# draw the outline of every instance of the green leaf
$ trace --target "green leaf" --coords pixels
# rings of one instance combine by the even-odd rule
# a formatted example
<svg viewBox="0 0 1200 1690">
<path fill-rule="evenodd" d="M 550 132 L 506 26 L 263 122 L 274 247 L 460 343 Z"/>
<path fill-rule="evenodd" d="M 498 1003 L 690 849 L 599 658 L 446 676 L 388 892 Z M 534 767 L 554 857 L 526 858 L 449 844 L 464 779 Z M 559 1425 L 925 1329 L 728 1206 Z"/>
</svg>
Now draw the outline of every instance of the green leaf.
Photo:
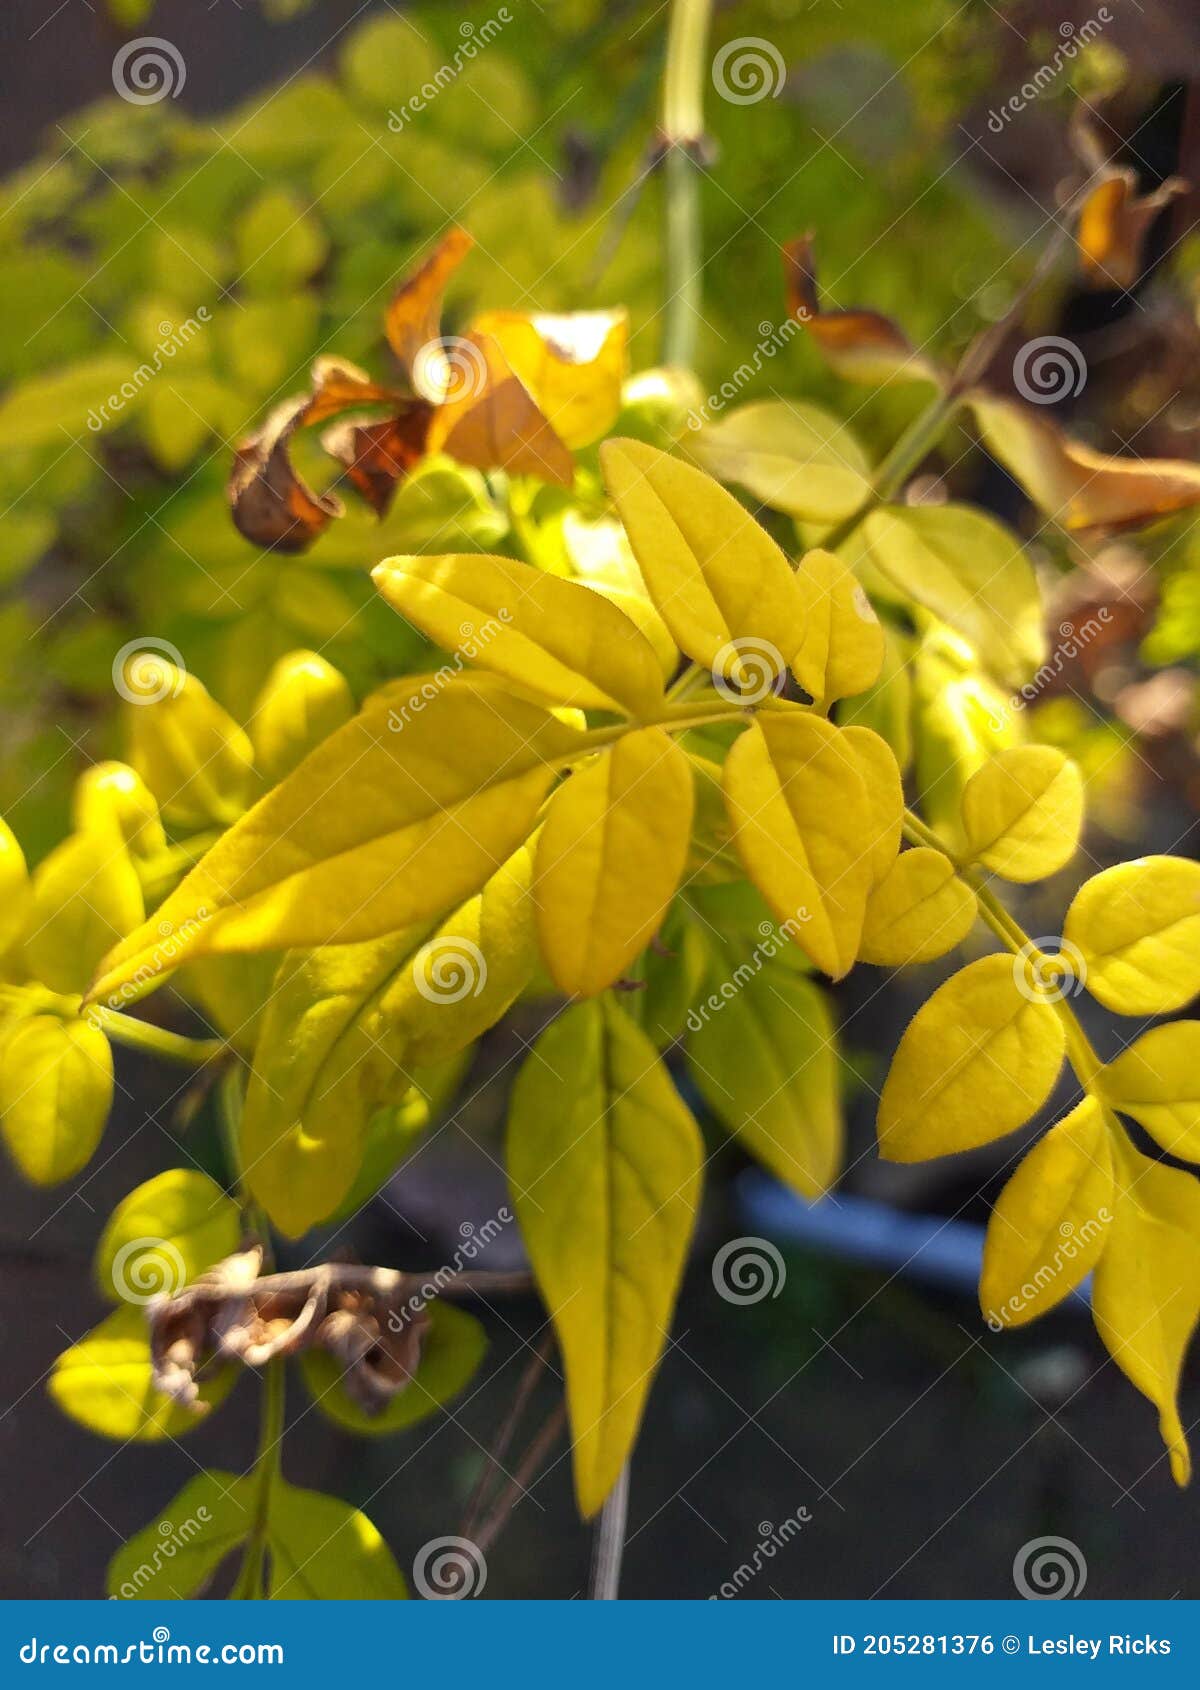
<svg viewBox="0 0 1200 1690">
<path fill-rule="evenodd" d="M 394 1600 L 407 1598 L 407 1585 L 388 1547 L 367 1516 L 339 1499 L 297 1487 L 277 1478 L 271 1487 L 267 1538 L 270 1562 L 268 1595 L 273 1599 L 356 1600 Z"/>
<path fill-rule="evenodd" d="M 772 947 L 789 943 L 780 935 L 763 939 L 749 960 L 740 964 L 701 1001 L 688 1016 L 687 1056 L 691 1076 L 716 1117 L 756 1158 L 785 1183 L 811 1199 L 823 1194 L 837 1178 L 843 1155 L 844 1126 L 840 1104 L 838 1055 L 833 1024 L 825 996 L 816 985 L 771 962 Z"/>
<path fill-rule="evenodd" d="M 693 458 L 718 481 L 738 483 L 762 503 L 806 521 L 834 524 L 851 514 L 865 501 L 870 489 L 870 465 L 858 441 L 838 418 L 816 407 L 783 399 L 745 404 L 701 428 L 685 443 Z"/>
<path fill-rule="evenodd" d="M 420 1363 L 409 1384 L 389 1401 L 380 1413 L 369 1416 L 345 1391 L 338 1362 L 328 1351 L 311 1349 L 301 1356 L 301 1372 L 320 1411 L 346 1431 L 370 1437 L 394 1434 L 427 1418 L 465 1389 L 481 1363 L 487 1345 L 483 1326 L 471 1315 L 435 1297 L 427 1306 L 430 1324 L 423 1341 Z"/>
<path fill-rule="evenodd" d="M 34 975 L 53 990 L 62 993 L 83 992 L 100 960 L 118 940 L 131 932 L 143 919 L 144 907 L 139 878 L 123 842 L 103 832 L 72 835 L 56 847 L 39 866 L 33 878 L 33 905 L 24 949 L 26 962 Z"/>
<path fill-rule="evenodd" d="M 974 1148 L 1015 1130 L 1027 1121 L 1048 1098 L 1061 1068 L 1065 1047 L 1064 1026 L 1052 1004 L 1017 984 L 1016 959 L 1007 954 L 987 956 L 964 967 L 933 994 L 906 1029 L 891 1066 L 880 1101 L 878 1123 L 879 1152 L 886 1160 L 912 1162 Z"/>
<path fill-rule="evenodd" d="M 328 239 L 322 227 L 297 198 L 282 188 L 268 188 L 243 212 L 234 225 L 234 239 L 239 271 L 238 284 L 250 293 L 269 294 L 283 292 L 307 280 L 324 263 L 328 250 Z"/>
<path fill-rule="evenodd" d="M 145 1304 L 156 1294 L 173 1295 L 206 1269 L 237 1250 L 243 1228 L 238 1207 L 209 1176 L 195 1169 L 173 1168 L 151 1178 L 130 1192 L 112 1212 L 95 1251 L 94 1276 L 103 1297 Z"/>
<path fill-rule="evenodd" d="M 96 1434 L 120 1441 L 158 1442 L 166 1438 L 178 1438 L 198 1426 L 228 1394 L 237 1376 L 236 1368 L 225 1366 L 201 1382 L 196 1407 L 185 1407 L 154 1388 L 145 1310 L 132 1306 L 117 1309 L 89 1333 L 57 1358 L 47 1388 L 60 1410 Z"/>
<path fill-rule="evenodd" d="M 225 1558 L 247 1538 L 255 1519 L 255 1485 L 253 1479 L 219 1471 L 204 1471 L 192 1478 L 167 1506 L 165 1513 L 138 1532 L 116 1551 L 106 1571 L 106 1592 L 112 1598 L 123 1600 L 180 1599 L 200 1595 Z"/>
<path fill-rule="evenodd" d="M 111 403 L 134 372 L 130 360 L 105 354 L 47 373 L 33 376 L 11 388 L 0 402 L 0 449 L 11 451 L 54 445 L 61 451 L 69 442 L 97 434 L 116 420 L 128 415 L 132 402 Z"/>
<path fill-rule="evenodd" d="M 0 1045 L 0 1124 L 7 1147 L 26 1178 L 38 1185 L 54 1185 L 71 1177 L 88 1163 L 102 1136 L 113 1096 L 112 1054 L 105 1035 L 85 1020 L 66 1020 L 50 1014 L 35 1014 L 7 1030 Z"/>
<path fill-rule="evenodd" d="M 967 506 L 950 504 L 939 506 L 887 507 L 868 513 L 861 526 L 861 538 L 850 543 L 854 555 L 862 544 L 871 563 L 904 595 L 951 626 L 975 648 L 983 664 L 1010 685 L 1023 684 L 1046 658 L 1040 597 L 1033 569 L 1018 540 L 996 521 Z"/>
<path fill-rule="evenodd" d="M 649 1040 L 621 1010 L 603 999 L 587 1001 L 565 1011 L 541 1036 L 515 1081 L 509 1121 L 506 1163 L 521 1228 L 540 1289 L 551 1311 L 565 1362 L 568 1404 L 575 1445 L 575 1482 L 580 1511 L 588 1518 L 598 1510 L 615 1482 L 635 1440 L 652 1374 L 662 1352 L 699 1200 L 702 1159 L 700 1135 Z"/>
</svg>

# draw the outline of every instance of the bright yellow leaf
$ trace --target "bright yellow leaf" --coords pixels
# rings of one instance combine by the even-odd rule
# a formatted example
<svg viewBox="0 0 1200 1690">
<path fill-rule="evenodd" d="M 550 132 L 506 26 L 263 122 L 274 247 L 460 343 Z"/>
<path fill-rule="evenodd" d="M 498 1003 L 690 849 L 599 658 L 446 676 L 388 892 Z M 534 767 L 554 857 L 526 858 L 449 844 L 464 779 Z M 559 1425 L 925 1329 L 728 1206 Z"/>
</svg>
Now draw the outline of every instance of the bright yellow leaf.
<svg viewBox="0 0 1200 1690">
<path fill-rule="evenodd" d="M 123 1443 L 127 1441 L 152 1442 L 178 1438 L 200 1425 L 211 1410 L 225 1399 L 237 1376 L 237 1369 L 226 1365 L 200 1383 L 197 1403 L 187 1407 L 154 1388 L 145 1309 L 135 1305 L 119 1308 L 57 1358 L 47 1385 L 49 1395 L 64 1413 L 95 1433 Z"/>
<path fill-rule="evenodd" d="M 1076 947 L 1083 960 L 1087 988 L 1106 1008 L 1128 1015 L 1167 1014 L 1182 1008 L 1200 991 L 1200 861 L 1156 854 L 1126 862 L 1095 875 L 1080 888 L 1068 910 L 1063 929 L 1064 944 Z"/>
<path fill-rule="evenodd" d="M 953 949 L 968 934 L 978 914 L 975 892 L 958 876 L 953 864 L 940 850 L 921 846 L 900 853 L 885 877 L 873 889 L 867 902 L 859 959 L 879 966 L 896 967 L 932 960 Z"/>
<path fill-rule="evenodd" d="M 1019 987 L 1012 955 L 987 956 L 964 967 L 934 993 L 905 1030 L 885 1083 L 877 1116 L 880 1153 L 887 1161 L 912 1162 L 971 1149 L 1005 1135 L 1023 1125 L 1047 1099 L 1060 1072 L 1065 1048 L 1064 1026 L 1052 1004 Z"/>
<path fill-rule="evenodd" d="M 595 441 L 609 430 L 620 411 L 622 386 L 627 364 L 628 318 L 623 308 L 560 314 L 528 314 L 505 310 L 488 310 L 471 321 L 472 332 L 498 341 L 512 370 L 526 386 L 558 436 L 573 450 Z"/>
<path fill-rule="evenodd" d="M 457 680 L 439 687 L 415 676 L 400 689 L 386 691 L 315 751 L 220 840 L 145 925 L 110 955 L 92 996 L 103 997 L 135 978 L 143 985 L 190 955 L 357 942 L 435 918 L 476 891 L 527 836 L 553 775 L 552 761 L 567 761 L 579 737 L 572 728 L 496 686 Z"/>
<path fill-rule="evenodd" d="M 688 857 L 693 807 L 693 780 L 686 754 L 661 729 L 649 728 L 631 733 L 575 774 L 552 796 L 539 837 L 536 864 L 537 925 L 543 957 L 558 988 L 569 995 L 594 995 L 620 977 L 652 937 L 678 887 Z"/>
<path fill-rule="evenodd" d="M 166 840 L 157 802 L 146 784 L 134 769 L 121 762 L 106 761 L 91 765 L 76 781 L 72 796 L 72 820 L 75 831 L 82 833 L 112 832 L 133 854 L 150 854 L 164 849 Z"/>
<path fill-rule="evenodd" d="M 1159 1409 L 1159 1424 L 1175 1481 L 1183 1487 L 1191 1478 L 1191 1460 L 1177 1399 L 1183 1361 L 1200 1315 L 1200 1183 L 1191 1175 L 1145 1158 L 1121 1134 L 1117 1138 L 1115 1213 L 1108 1241 L 1093 1280 L 1093 1313 L 1098 1333 L 1115 1361 L 1130 1380 Z"/>
<path fill-rule="evenodd" d="M 239 1208 L 210 1177 L 196 1168 L 172 1168 L 147 1180 L 126 1195 L 110 1215 L 95 1251 L 94 1278 L 102 1296 L 111 1301 L 129 1301 L 143 1306 L 155 1295 L 173 1295 L 209 1267 L 237 1251 L 243 1233 Z"/>
<path fill-rule="evenodd" d="M 30 887 L 24 855 L 16 838 L 6 823 L 0 818 L 0 957 L 18 939 L 26 923 L 30 905 Z"/>
<path fill-rule="evenodd" d="M 250 729 L 256 767 L 266 784 L 273 785 L 286 776 L 313 748 L 351 718 L 356 707 L 346 677 L 316 652 L 302 650 L 289 653 L 275 664 L 257 697 L 251 714 Z"/>
<path fill-rule="evenodd" d="M 33 878 L 33 898 L 23 950 L 30 972 L 56 992 L 82 993 L 103 956 L 143 920 L 144 907 L 140 881 L 125 844 L 113 833 L 99 831 L 72 835 L 57 846 L 39 866 Z"/>
<path fill-rule="evenodd" d="M 117 686 L 127 701 L 125 719 L 130 763 L 156 797 L 165 817 L 181 826 L 199 828 L 213 824 L 228 825 L 242 813 L 249 795 L 253 769 L 253 749 L 246 733 L 211 696 L 200 681 L 152 651 L 135 651 L 127 659 Z"/>
<path fill-rule="evenodd" d="M 1200 1162 L 1200 1022 L 1185 1019 L 1150 1029 L 1101 1070 L 1097 1083 L 1110 1105 L 1138 1121 L 1166 1151 L 1187 1160 Z"/>
<path fill-rule="evenodd" d="M 886 642 L 884 631 L 865 592 L 844 560 L 831 552 L 816 548 L 804 555 L 795 574 L 804 604 L 804 638 L 792 666 L 801 684 L 814 700 L 826 706 L 838 699 L 863 693 L 876 682 L 883 666 Z"/>
<path fill-rule="evenodd" d="M 22 1020 L 7 1033 L 0 1048 L 0 1130 L 11 1153 L 25 1177 L 37 1185 L 53 1185 L 67 1179 L 87 1164 L 100 1141 L 113 1096 L 113 1069 L 111 1052 L 106 1036 L 85 1020 L 65 1020 L 47 1013 Z"/>
<path fill-rule="evenodd" d="M 902 780 L 898 764 L 890 747 L 882 737 L 869 728 L 854 725 L 840 728 L 842 746 L 850 749 L 858 764 L 866 789 L 872 819 L 870 860 L 873 879 L 877 882 L 889 872 L 895 862 L 900 846 L 905 806 Z"/>
<path fill-rule="evenodd" d="M 803 634 L 803 599 L 786 557 L 766 532 L 726 490 L 696 468 L 647 444 L 614 438 L 601 446 L 600 457 L 607 485 L 655 603 L 681 650 L 698 662 L 736 682 L 743 675 L 741 641 L 748 656 L 768 660 L 778 676 L 790 662 Z"/>
<path fill-rule="evenodd" d="M 652 1375 L 662 1353 L 699 1201 L 703 1149 L 697 1126 L 679 1098 L 650 1040 L 617 1006 L 599 999 L 568 1008 L 542 1035 L 516 1078 L 509 1121 L 506 1159 L 516 1209 L 537 1282 L 552 1314 L 565 1364 L 567 1399 L 574 1441 L 576 1494 L 584 1517 L 597 1513 L 634 1445 Z"/>
<path fill-rule="evenodd" d="M 857 440 L 839 419 L 815 406 L 784 400 L 770 400 L 745 404 L 698 429 L 684 444 L 703 469 L 721 481 L 742 485 L 760 502 L 805 521 L 831 525 L 850 515 L 865 501 L 870 489 L 870 464 Z"/>
<path fill-rule="evenodd" d="M 1080 768 L 1055 747 L 1033 744 L 1000 751 L 971 777 L 963 791 L 962 812 L 969 856 L 1012 882 L 1031 882 L 1049 876 L 1065 866 L 1077 849 L 1083 818 L 1084 796 Z"/>
<path fill-rule="evenodd" d="M 799 712 L 771 712 L 755 720 L 733 745 L 724 765 L 724 787 L 737 849 L 751 879 L 791 935 L 817 966 L 836 979 L 848 971 L 856 955 L 872 873 L 873 812 L 854 751 L 848 752 L 842 732 L 821 718 Z"/>
<path fill-rule="evenodd" d="M 1107 1244 L 1115 1200 L 1110 1136 L 1104 1107 L 1089 1096 L 1048 1132 L 1024 1158 L 995 1204 L 987 1229 L 980 1285 L 980 1305 L 985 1318 L 994 1330 L 1025 1324 L 1054 1307 L 1092 1271 Z"/>
<path fill-rule="evenodd" d="M 444 649 L 461 654 L 469 663 L 505 676 L 524 691 L 553 704 L 617 712 L 638 717 L 654 716 L 661 708 L 663 697 L 661 670 L 651 646 L 632 620 L 601 594 L 516 560 L 481 553 L 388 558 L 373 571 L 374 582 L 388 602 Z"/>
</svg>

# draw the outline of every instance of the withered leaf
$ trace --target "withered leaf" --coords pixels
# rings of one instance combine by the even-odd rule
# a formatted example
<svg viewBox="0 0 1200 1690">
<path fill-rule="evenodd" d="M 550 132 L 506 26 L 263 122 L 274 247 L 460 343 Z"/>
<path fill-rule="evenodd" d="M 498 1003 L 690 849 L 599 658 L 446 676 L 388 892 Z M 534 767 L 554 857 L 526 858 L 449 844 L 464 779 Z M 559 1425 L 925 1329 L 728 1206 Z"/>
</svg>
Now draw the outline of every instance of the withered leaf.
<svg viewBox="0 0 1200 1690">
<path fill-rule="evenodd" d="M 345 466 L 346 476 L 380 517 L 386 514 L 399 482 L 409 474 L 425 454 L 433 406 L 420 399 L 404 401 L 395 415 L 379 422 L 353 417 L 342 418 L 323 433 L 322 442 L 324 449 Z"/>
<path fill-rule="evenodd" d="M 302 422 L 306 425 L 316 425 L 349 409 L 368 404 L 395 404 L 401 396 L 393 389 L 375 383 L 369 374 L 350 362 L 331 355 L 321 355 L 314 362 L 311 369 L 312 391 Z"/>
<path fill-rule="evenodd" d="M 440 337 L 442 298 L 447 284 L 473 245 L 473 238 L 464 230 L 455 226 L 447 232 L 427 259 L 401 283 L 392 297 L 385 316 L 385 332 L 390 345 L 410 381 L 416 385 L 415 377 L 426 349 Z M 427 393 L 426 398 L 438 397 Z"/>
<path fill-rule="evenodd" d="M 818 302 L 812 233 L 794 239 L 783 247 L 788 306 L 791 315 L 804 325 L 834 369 L 850 380 L 879 384 L 894 380 L 925 381 L 944 386 L 948 376 L 934 361 L 916 349 L 897 323 L 879 312 L 863 308 L 824 311 Z"/>
<path fill-rule="evenodd" d="M 1080 208 L 1077 237 L 1083 271 L 1091 287 L 1129 290 L 1138 280 L 1142 266 L 1142 251 L 1147 233 L 1160 212 L 1178 196 L 1188 191 L 1188 184 L 1180 177 L 1170 177 L 1149 195 L 1138 194 L 1136 174 L 1132 169 L 1111 169 L 1093 189 Z"/>
<path fill-rule="evenodd" d="M 291 436 L 307 419 L 311 399 L 306 394 L 282 402 L 269 415 L 261 430 L 238 445 L 227 490 L 234 524 L 247 539 L 260 546 L 287 553 L 304 550 L 328 524 L 330 520 L 343 514 L 342 502 L 333 494 L 315 494 L 298 475 L 291 461 L 287 445 Z"/>
<path fill-rule="evenodd" d="M 474 348 L 478 358 L 466 360 L 476 368 L 476 379 L 460 382 L 458 394 L 437 408 L 429 426 L 428 445 L 430 451 L 443 450 L 459 461 L 480 469 L 501 468 L 513 474 L 527 474 L 568 486 L 574 479 L 574 459 L 518 376 L 513 371 L 498 341 L 489 335 L 472 333 L 465 337 L 461 345 Z"/>
</svg>

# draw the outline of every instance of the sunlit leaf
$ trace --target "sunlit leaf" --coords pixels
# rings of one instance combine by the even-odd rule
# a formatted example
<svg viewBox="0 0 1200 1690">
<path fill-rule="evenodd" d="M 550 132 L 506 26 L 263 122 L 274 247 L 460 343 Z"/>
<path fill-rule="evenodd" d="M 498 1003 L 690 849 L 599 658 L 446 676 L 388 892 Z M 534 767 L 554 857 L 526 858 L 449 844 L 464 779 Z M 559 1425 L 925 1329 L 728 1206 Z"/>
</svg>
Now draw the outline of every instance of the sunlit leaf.
<svg viewBox="0 0 1200 1690">
<path fill-rule="evenodd" d="M 932 960 L 954 948 L 967 935 L 976 920 L 977 904 L 974 892 L 958 875 L 953 864 L 941 851 L 922 846 L 901 853 L 868 898 L 859 955 L 862 961 L 892 968 Z"/>
<path fill-rule="evenodd" d="M 969 779 L 963 793 L 962 808 L 969 855 L 1009 881 L 1028 882 L 1044 878 L 1064 867 L 1076 852 L 1083 818 L 1083 782 L 1078 766 L 1052 746 L 1023 746 L 999 752 Z"/>
<path fill-rule="evenodd" d="M 1200 863 L 1179 857 L 1156 855 L 1125 862 L 1095 875 L 1080 888 L 1068 910 L 1063 929 L 1064 944 L 1075 947 L 1086 968 L 1086 987 L 1105 1007 L 1127 1015 L 1167 1014 L 1184 1007 L 1200 990 Z"/>
</svg>

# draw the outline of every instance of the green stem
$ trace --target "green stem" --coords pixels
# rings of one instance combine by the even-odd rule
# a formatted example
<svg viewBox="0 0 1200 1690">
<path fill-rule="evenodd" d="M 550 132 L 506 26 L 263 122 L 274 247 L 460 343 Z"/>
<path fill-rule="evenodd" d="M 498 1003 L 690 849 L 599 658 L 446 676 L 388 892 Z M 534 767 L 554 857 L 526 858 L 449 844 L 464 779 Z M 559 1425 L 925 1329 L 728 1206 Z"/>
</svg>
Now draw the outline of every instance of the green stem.
<svg viewBox="0 0 1200 1690">
<path fill-rule="evenodd" d="M 263 1373 L 259 1443 L 254 1469 L 254 1517 L 237 1581 L 231 1593 L 231 1599 L 254 1600 L 265 1596 L 264 1573 L 271 1489 L 280 1472 L 285 1413 L 285 1363 L 280 1358 L 268 1363 Z"/>
<path fill-rule="evenodd" d="M 935 446 L 961 402 L 960 397 L 951 392 L 939 392 L 924 411 L 920 413 L 900 436 L 875 471 L 870 491 L 862 504 L 829 533 L 822 541 L 824 549 L 835 550 L 848 539 L 867 514 L 894 497 L 914 470 Z"/>
<path fill-rule="evenodd" d="M 664 309 L 663 362 L 670 365 L 692 368 L 702 299 L 702 263 L 698 156 L 703 140 L 703 89 L 713 0 L 672 0 L 663 86 L 662 135 L 664 145 L 666 298 Z"/>
<path fill-rule="evenodd" d="M 195 1039 L 176 1034 L 104 1006 L 94 1005 L 85 1012 L 87 1019 L 97 1026 L 113 1041 L 169 1061 L 193 1066 L 202 1065 L 225 1053 L 228 1047 L 222 1039 Z"/>
</svg>

